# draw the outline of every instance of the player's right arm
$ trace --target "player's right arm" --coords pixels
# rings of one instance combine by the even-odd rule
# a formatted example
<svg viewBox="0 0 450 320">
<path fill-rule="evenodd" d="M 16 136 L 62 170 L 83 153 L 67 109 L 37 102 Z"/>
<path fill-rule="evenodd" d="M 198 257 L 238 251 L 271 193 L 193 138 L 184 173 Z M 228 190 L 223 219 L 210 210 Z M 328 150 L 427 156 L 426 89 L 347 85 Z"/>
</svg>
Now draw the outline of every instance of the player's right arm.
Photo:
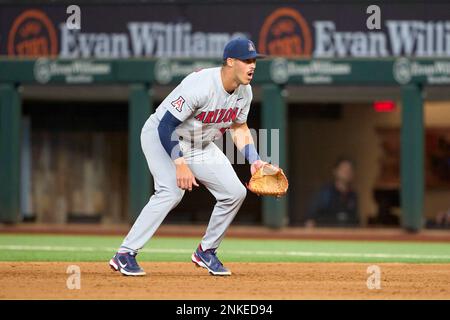
<svg viewBox="0 0 450 320">
<path fill-rule="evenodd" d="M 180 85 L 176 87 L 162 103 L 163 109 L 165 112 L 161 118 L 158 128 L 159 137 L 162 145 L 175 164 L 176 168 L 176 176 L 178 188 L 191 191 L 193 185 L 198 186 L 194 176 L 187 163 L 179 146 L 179 142 L 178 136 L 175 131 L 177 127 L 194 113 L 195 108 L 199 103 L 199 95 L 196 91 L 196 86 L 192 83 L 194 79 L 187 77 Z"/>
<path fill-rule="evenodd" d="M 250 131 L 247 124 L 247 118 L 250 108 L 251 101 L 253 96 L 250 85 L 249 85 L 245 87 L 246 89 L 246 95 L 245 106 L 238 115 L 231 127 L 231 135 L 234 143 L 251 165 L 250 170 L 252 175 L 260 168 L 266 164 L 266 162 L 262 161 L 257 151 Z"/>
<path fill-rule="evenodd" d="M 235 122 L 231 127 L 231 134 L 233 141 L 236 146 L 241 152 L 249 162 L 251 165 L 250 170 L 252 175 L 267 162 L 262 161 L 255 147 L 253 139 L 249 128 L 246 122 L 240 123 Z"/>
</svg>

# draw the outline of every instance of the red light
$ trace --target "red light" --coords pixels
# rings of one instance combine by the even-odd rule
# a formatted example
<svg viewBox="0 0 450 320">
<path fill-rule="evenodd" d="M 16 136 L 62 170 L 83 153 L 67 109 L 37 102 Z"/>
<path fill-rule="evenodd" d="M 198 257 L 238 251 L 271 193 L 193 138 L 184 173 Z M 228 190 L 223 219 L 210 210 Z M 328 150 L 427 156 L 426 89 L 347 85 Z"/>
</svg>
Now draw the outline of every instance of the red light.
<svg viewBox="0 0 450 320">
<path fill-rule="evenodd" d="M 376 101 L 373 103 L 373 107 L 376 112 L 390 112 L 394 111 L 396 107 L 395 102 L 391 101 Z"/>
</svg>

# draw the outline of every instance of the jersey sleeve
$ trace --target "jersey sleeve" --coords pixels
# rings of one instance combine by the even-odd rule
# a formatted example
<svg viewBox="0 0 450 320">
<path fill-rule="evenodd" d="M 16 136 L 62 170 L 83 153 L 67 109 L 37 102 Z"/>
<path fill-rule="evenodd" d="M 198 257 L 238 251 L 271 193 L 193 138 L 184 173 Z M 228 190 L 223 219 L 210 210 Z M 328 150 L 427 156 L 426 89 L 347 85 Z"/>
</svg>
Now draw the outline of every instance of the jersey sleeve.
<svg viewBox="0 0 450 320">
<path fill-rule="evenodd" d="M 246 92 L 245 104 L 239 112 L 239 113 L 234 122 L 237 123 L 243 123 L 247 122 L 247 119 L 250 108 L 251 103 L 253 95 L 252 96 L 252 91 L 250 85 L 248 85 Z"/>
<path fill-rule="evenodd" d="M 162 103 L 166 110 L 170 112 L 174 117 L 183 122 L 191 116 L 199 106 L 201 103 L 201 97 L 202 95 L 200 86 L 198 84 L 195 84 L 195 75 L 189 75 L 170 93 Z"/>
</svg>

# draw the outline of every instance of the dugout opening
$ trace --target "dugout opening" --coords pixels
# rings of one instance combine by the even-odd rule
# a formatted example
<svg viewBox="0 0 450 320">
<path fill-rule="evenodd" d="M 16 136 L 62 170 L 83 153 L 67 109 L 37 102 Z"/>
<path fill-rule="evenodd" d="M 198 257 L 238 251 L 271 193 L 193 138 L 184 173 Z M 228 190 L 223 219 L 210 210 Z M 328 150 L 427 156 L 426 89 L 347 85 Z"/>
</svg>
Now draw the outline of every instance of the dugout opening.
<svg viewBox="0 0 450 320">
<path fill-rule="evenodd" d="M 128 164 L 127 149 L 128 144 L 127 137 L 127 105 L 122 102 L 112 101 L 80 101 L 23 99 L 22 125 L 23 131 L 22 137 L 21 184 L 21 206 L 25 221 L 34 221 L 42 223 L 119 223 L 128 220 L 128 189 L 127 168 Z"/>
<path fill-rule="evenodd" d="M 315 196 L 323 185 L 332 181 L 333 165 L 338 157 L 345 156 L 356 162 L 354 188 L 358 195 L 358 211 L 360 218 L 360 226 L 398 227 L 402 224 L 401 193 L 401 143 L 402 107 L 400 88 L 385 87 L 288 87 L 289 125 L 289 139 L 291 147 L 289 154 L 291 190 L 295 190 L 295 196 L 290 196 L 289 211 L 290 225 L 305 226 L 305 217 Z M 424 192 L 424 209 L 423 226 L 430 228 L 448 228 L 449 203 L 450 141 L 450 95 L 443 88 L 429 88 L 424 89 L 424 118 L 425 134 L 424 171 L 425 175 Z M 391 101 L 395 103 L 395 108 L 387 111 L 376 109 L 374 101 Z"/>
</svg>

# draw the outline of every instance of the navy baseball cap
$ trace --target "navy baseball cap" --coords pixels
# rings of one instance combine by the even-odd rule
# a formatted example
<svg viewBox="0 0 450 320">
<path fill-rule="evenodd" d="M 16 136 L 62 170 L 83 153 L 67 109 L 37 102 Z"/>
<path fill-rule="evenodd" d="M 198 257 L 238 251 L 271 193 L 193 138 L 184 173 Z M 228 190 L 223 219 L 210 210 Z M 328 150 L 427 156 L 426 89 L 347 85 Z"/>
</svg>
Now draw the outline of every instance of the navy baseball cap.
<svg viewBox="0 0 450 320">
<path fill-rule="evenodd" d="M 254 43 L 250 40 L 242 38 L 235 38 L 227 43 L 224 49 L 223 56 L 223 60 L 226 60 L 228 58 L 235 58 L 240 60 L 253 59 L 264 58 L 265 56 L 257 53 Z"/>
</svg>

